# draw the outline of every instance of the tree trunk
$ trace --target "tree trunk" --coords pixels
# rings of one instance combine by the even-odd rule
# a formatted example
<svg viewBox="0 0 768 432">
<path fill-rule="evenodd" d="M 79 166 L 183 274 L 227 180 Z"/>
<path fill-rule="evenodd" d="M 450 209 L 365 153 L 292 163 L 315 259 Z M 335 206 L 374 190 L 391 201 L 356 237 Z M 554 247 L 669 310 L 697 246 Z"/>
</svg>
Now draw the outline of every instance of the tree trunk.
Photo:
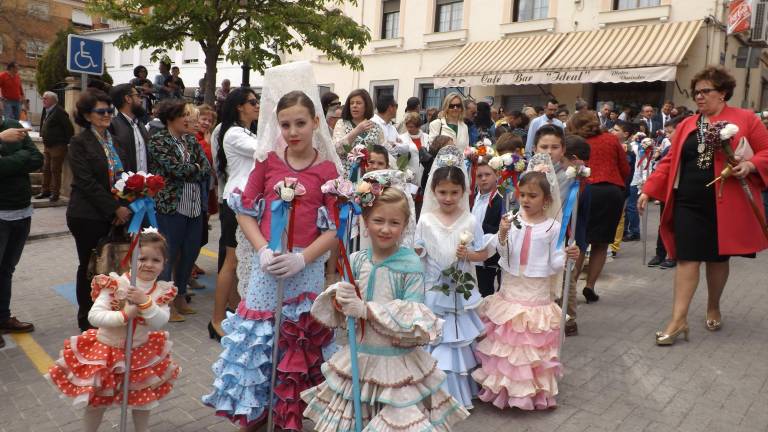
<svg viewBox="0 0 768 432">
<path fill-rule="evenodd" d="M 206 69 L 204 95 L 204 102 L 214 108 L 216 102 L 215 93 L 217 86 L 217 65 L 218 59 L 221 49 L 215 42 L 211 43 L 209 42 L 206 49 L 204 49 Z"/>
</svg>

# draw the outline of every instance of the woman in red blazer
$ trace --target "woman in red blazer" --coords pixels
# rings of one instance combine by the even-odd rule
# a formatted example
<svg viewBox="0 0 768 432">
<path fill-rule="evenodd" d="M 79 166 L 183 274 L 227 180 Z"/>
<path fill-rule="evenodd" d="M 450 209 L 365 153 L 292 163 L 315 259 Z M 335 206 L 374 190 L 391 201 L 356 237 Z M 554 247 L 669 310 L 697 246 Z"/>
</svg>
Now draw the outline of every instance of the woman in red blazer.
<svg viewBox="0 0 768 432">
<path fill-rule="evenodd" d="M 768 184 L 768 131 L 751 111 L 730 107 L 725 103 L 733 94 L 735 80 L 726 70 L 718 67 L 709 67 L 696 74 L 690 87 L 700 114 L 688 118 L 679 124 L 673 137 L 670 152 L 659 164 L 644 186 L 638 201 L 638 210 L 643 211 L 650 198 L 665 202 L 660 232 L 669 254 L 679 260 L 676 269 L 672 318 L 663 331 L 656 333 L 656 344 L 671 345 L 681 333 L 688 337 L 687 317 L 689 306 L 698 283 L 701 262 L 705 262 L 708 288 L 708 303 L 705 324 L 708 330 L 715 331 L 721 328 L 720 298 L 729 275 L 729 257 L 734 256 L 751 256 L 768 247 L 768 242 L 737 179 L 746 178 L 758 206 L 762 208 L 761 190 Z M 733 170 L 733 177 L 706 187 L 726 167 L 726 158 L 722 151 L 705 145 L 701 136 L 707 125 L 719 121 L 726 121 L 738 126 L 739 131 L 731 140 L 734 149 L 743 137 L 747 139 L 755 155 L 749 161 L 741 161 Z"/>
</svg>

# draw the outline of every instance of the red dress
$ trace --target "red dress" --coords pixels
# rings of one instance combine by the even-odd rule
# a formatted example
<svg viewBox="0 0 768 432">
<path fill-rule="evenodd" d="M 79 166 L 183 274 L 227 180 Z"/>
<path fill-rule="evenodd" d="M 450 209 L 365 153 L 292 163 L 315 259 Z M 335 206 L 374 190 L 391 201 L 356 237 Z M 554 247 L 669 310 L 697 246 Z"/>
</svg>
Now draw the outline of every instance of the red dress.
<svg viewBox="0 0 768 432">
<path fill-rule="evenodd" d="M 91 285 L 94 304 L 88 319 L 101 328 L 89 330 L 66 340 L 59 358 L 46 376 L 65 396 L 72 398 L 75 406 L 105 407 L 120 404 L 122 400 L 125 362 L 124 348 L 126 330 L 124 308 L 125 300 L 118 300 L 131 283 L 126 275 L 120 276 L 114 273 L 108 275 L 96 275 Z M 158 401 L 169 394 L 181 369 L 170 357 L 171 344 L 166 331 L 151 331 L 167 323 L 169 314 L 168 303 L 176 296 L 176 288 L 170 282 L 149 282 L 145 291 L 153 300 L 153 304 L 135 319 L 134 342 L 131 359 L 131 373 L 128 405 L 134 409 L 153 409 Z M 138 280 L 137 287 L 143 288 Z"/>
<path fill-rule="evenodd" d="M 768 241 L 765 237 L 740 184 L 735 178 L 728 178 L 722 187 L 719 181 L 712 186 L 716 199 L 718 249 L 720 255 L 746 255 L 768 248 Z M 695 115 L 688 118 L 679 124 L 672 138 L 672 145 L 668 155 L 660 161 L 655 170 L 643 187 L 643 192 L 652 198 L 665 202 L 660 228 L 661 236 L 669 255 L 676 258 L 676 249 L 674 231 L 674 205 L 668 205 L 674 203 L 684 141 L 696 128 L 696 123 L 699 116 Z M 734 149 L 742 137 L 746 138 L 755 154 L 751 161 L 757 169 L 756 173 L 748 176 L 747 180 L 758 208 L 763 209 L 761 193 L 768 183 L 768 132 L 755 114 L 748 110 L 726 106 L 718 116 L 708 118 L 708 122 L 727 121 L 738 126 L 740 130 L 732 139 Z M 725 157 L 720 150 L 714 153 L 714 173 L 720 173 L 725 166 Z"/>
</svg>

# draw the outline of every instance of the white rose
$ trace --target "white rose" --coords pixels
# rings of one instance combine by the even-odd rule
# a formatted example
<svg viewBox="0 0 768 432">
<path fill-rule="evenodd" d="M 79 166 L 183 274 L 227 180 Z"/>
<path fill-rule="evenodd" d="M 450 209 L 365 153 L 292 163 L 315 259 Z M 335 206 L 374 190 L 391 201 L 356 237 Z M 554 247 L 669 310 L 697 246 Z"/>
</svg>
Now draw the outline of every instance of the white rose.
<svg viewBox="0 0 768 432">
<path fill-rule="evenodd" d="M 591 173 L 591 168 L 587 167 L 583 167 L 581 171 L 583 177 L 590 177 Z"/>
<path fill-rule="evenodd" d="M 469 243 L 473 240 L 473 235 L 471 232 L 467 231 L 463 231 L 459 236 L 459 240 L 462 245 L 465 245 Z"/>
<path fill-rule="evenodd" d="M 504 165 L 503 158 L 499 156 L 494 156 L 496 157 L 491 158 L 488 164 L 492 169 L 497 170 L 501 169 Z"/>
<path fill-rule="evenodd" d="M 768 111 L 763 111 L 762 113 L 762 117 L 764 118 L 768 118 Z"/>
<path fill-rule="evenodd" d="M 507 153 L 502 156 L 503 161 L 504 165 L 511 165 L 513 162 L 513 156 L 511 153 Z"/>
<path fill-rule="evenodd" d="M 572 178 L 576 177 L 577 172 L 575 168 L 573 166 L 569 166 L 566 170 L 565 174 L 567 178 Z"/>
<path fill-rule="evenodd" d="M 720 136 L 722 140 L 727 140 L 731 138 L 737 133 L 738 133 L 739 129 L 737 125 L 731 123 L 727 123 L 720 131 Z"/>
<path fill-rule="evenodd" d="M 125 180 L 121 178 L 115 183 L 114 188 L 120 192 L 123 192 L 125 187 Z"/>
<path fill-rule="evenodd" d="M 283 201 L 290 202 L 294 199 L 295 195 L 295 190 L 291 188 L 286 187 L 282 187 L 280 191 L 280 197 Z"/>
</svg>

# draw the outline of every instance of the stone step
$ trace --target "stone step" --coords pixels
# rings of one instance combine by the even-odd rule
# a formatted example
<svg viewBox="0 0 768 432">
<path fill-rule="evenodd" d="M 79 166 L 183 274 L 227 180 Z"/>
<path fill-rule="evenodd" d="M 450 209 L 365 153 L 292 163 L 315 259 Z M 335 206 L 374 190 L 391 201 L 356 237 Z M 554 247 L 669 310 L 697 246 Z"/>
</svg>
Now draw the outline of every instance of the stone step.
<svg viewBox="0 0 768 432">
<path fill-rule="evenodd" d="M 51 202 L 48 198 L 42 199 L 32 199 L 33 208 L 39 208 L 62 207 L 66 207 L 68 204 L 68 200 L 62 196 L 57 202 Z"/>
<path fill-rule="evenodd" d="M 32 185 L 41 185 L 43 180 L 43 174 L 40 172 L 33 172 L 29 174 Z"/>
</svg>

